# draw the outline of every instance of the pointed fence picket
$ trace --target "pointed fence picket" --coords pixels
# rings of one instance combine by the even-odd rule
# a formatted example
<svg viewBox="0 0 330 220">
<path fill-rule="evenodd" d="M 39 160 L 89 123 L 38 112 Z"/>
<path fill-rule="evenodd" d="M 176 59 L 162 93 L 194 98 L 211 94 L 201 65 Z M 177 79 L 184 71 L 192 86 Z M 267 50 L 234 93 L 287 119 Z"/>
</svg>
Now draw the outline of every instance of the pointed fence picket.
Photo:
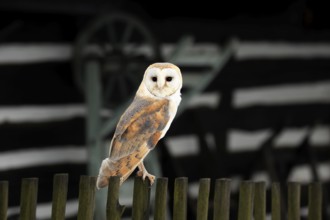
<svg viewBox="0 0 330 220">
<path fill-rule="evenodd" d="M 168 215 L 168 178 L 158 178 L 155 185 L 155 195 L 154 204 L 151 204 L 150 197 L 152 188 L 149 181 L 143 181 L 140 177 L 136 177 L 134 181 L 134 187 L 132 209 L 132 220 L 149 220 L 151 215 L 151 210 L 153 210 L 153 219 L 158 220 L 165 220 Z M 231 179 L 215 179 L 212 210 L 210 206 L 211 184 L 211 178 L 200 179 L 199 186 L 196 209 L 196 220 L 203 220 L 211 219 L 216 220 L 230 220 Z M 265 182 L 241 181 L 239 189 L 239 198 L 237 212 L 238 220 L 266 220 L 266 186 Z M 79 202 L 77 220 L 92 220 L 94 215 L 96 187 L 96 177 L 90 176 L 81 176 L 79 187 Z M 20 211 L 19 220 L 36 220 L 36 214 L 38 187 L 38 178 L 23 178 L 21 185 Z M 53 196 L 51 218 L 53 220 L 64 220 L 68 188 L 68 174 L 55 174 L 53 184 Z M 187 220 L 188 190 L 188 178 L 185 177 L 175 178 L 174 185 L 172 215 L 172 220 Z M 120 177 L 111 177 L 109 183 L 106 210 L 106 220 L 117 220 L 121 219 L 125 210 L 124 206 L 120 205 L 119 201 Z M 315 182 L 308 185 L 308 220 L 322 220 L 322 183 Z M 287 185 L 287 220 L 297 220 L 301 218 L 300 205 L 301 184 L 297 182 L 289 182 Z M 271 183 L 271 209 L 270 213 L 273 220 L 281 220 L 282 208 L 281 188 L 279 183 Z M 9 185 L 8 181 L 0 181 L 0 220 L 7 220 Z M 213 212 L 213 216 L 208 214 Z"/>
</svg>

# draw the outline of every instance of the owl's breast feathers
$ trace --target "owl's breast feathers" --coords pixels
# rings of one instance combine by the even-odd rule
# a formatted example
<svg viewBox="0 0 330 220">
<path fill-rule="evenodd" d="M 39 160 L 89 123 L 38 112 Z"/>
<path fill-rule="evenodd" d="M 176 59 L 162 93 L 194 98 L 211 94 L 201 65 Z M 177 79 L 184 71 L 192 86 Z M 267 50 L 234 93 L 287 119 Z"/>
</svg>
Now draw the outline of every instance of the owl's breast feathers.
<svg viewBox="0 0 330 220">
<path fill-rule="evenodd" d="M 103 187 L 107 185 L 107 179 L 100 179 L 100 177 L 118 176 L 122 177 L 121 183 L 129 176 L 150 151 L 150 150 L 154 148 L 166 131 L 165 127 L 167 127 L 168 123 L 171 123 L 169 109 L 169 100 L 165 99 L 157 100 L 159 99 L 149 99 L 141 98 L 137 96 L 122 116 L 116 128 L 116 130 L 110 146 L 110 156 L 104 160 L 100 169 L 100 173 L 98 183 L 98 187 Z"/>
</svg>

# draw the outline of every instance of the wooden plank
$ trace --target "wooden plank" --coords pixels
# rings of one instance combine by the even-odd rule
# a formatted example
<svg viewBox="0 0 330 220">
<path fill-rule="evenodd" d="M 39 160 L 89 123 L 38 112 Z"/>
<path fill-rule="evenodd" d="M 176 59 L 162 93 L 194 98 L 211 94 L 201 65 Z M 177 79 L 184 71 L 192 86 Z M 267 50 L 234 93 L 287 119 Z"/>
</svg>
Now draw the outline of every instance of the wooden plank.
<svg viewBox="0 0 330 220">
<path fill-rule="evenodd" d="M 58 173 L 65 172 L 70 176 L 70 180 L 69 185 L 75 188 L 80 185 L 79 184 L 80 175 L 86 174 L 86 164 L 82 164 L 62 163 L 64 164 L 53 165 L 55 164 L 50 165 L 46 165 L 35 167 L 24 167 L 11 170 L 3 171 L 1 173 L 1 178 L 8 180 L 10 183 L 10 188 L 15 189 L 21 189 L 20 181 L 21 177 L 28 176 L 34 176 L 37 172 L 39 177 L 42 177 L 43 181 L 43 185 L 48 186 L 53 186 L 53 181 L 54 173 Z M 52 193 L 50 189 L 46 187 L 42 187 L 38 189 L 38 202 L 42 203 L 46 203 L 52 200 Z M 78 196 L 78 190 L 69 190 L 67 196 L 69 200 L 76 199 Z M 20 190 L 11 190 L 10 197 L 15 198 L 20 198 Z"/>
<path fill-rule="evenodd" d="M 8 200 L 9 183 L 9 181 L 0 181 L 0 220 L 7 220 Z"/>
<path fill-rule="evenodd" d="M 168 178 L 157 178 L 156 186 L 155 201 L 154 220 L 165 220 L 166 218 L 166 212 L 167 196 L 168 182 Z"/>
<path fill-rule="evenodd" d="M 318 118 L 326 125 L 330 125 L 330 119 L 326 117 L 330 109 L 330 104 L 314 103 L 312 104 L 278 105 L 270 106 L 263 105 L 230 110 L 230 114 L 227 117 L 227 122 L 226 127 L 245 130 L 255 131 L 277 126 L 280 122 L 286 127 L 304 127 L 309 124 L 312 124 Z M 8 123 L 0 124 L 0 131 L 3 135 L 4 148 L 0 150 L 24 149 L 22 143 L 27 147 L 38 147 L 42 148 L 50 146 L 63 146 L 68 144 L 80 146 L 84 145 L 85 120 L 81 117 L 60 121 L 56 121 L 29 123 L 16 123 L 18 124 Z M 167 136 L 172 136 L 197 133 L 195 126 L 186 126 L 187 122 L 194 123 L 196 114 L 203 115 L 203 129 L 207 132 L 217 132 L 222 125 L 217 123 L 208 123 L 211 121 L 223 121 L 225 118 L 218 114 L 217 110 L 205 107 L 201 107 L 193 110 L 188 110 L 173 122 L 175 126 L 169 130 Z M 36 133 L 40 134 L 40 138 L 36 139 L 30 139 Z M 52 134 L 55 132 L 59 133 L 56 137 Z M 290 118 L 290 123 L 287 122 L 286 118 Z M 68 133 L 72 135 L 64 135 Z"/>
<path fill-rule="evenodd" d="M 222 167 L 218 168 L 217 170 L 220 174 L 225 175 L 228 170 L 230 170 L 231 175 L 240 174 L 252 171 L 247 169 L 255 159 L 258 151 L 240 151 L 238 152 L 232 152 L 223 156 L 219 155 L 217 159 L 221 161 Z M 180 165 L 180 169 L 189 177 L 190 181 L 197 182 L 199 179 L 201 174 L 195 171 L 199 169 L 198 163 L 194 163 L 192 162 L 198 160 L 199 156 L 198 154 L 194 155 L 173 157 L 170 159 L 173 160 Z M 296 148 L 288 147 L 284 146 L 275 150 L 274 156 L 277 158 L 282 158 L 283 160 L 288 161 L 296 157 Z M 318 158 L 318 162 L 327 162 L 329 159 L 330 148 L 327 146 L 314 148 L 316 154 L 316 158 Z M 265 166 L 261 163 L 257 163 L 253 168 L 252 172 L 261 171 L 265 171 Z M 307 161 L 301 160 L 299 161 L 295 161 L 297 166 L 306 164 Z"/>
<path fill-rule="evenodd" d="M 23 179 L 22 180 L 21 189 L 20 210 L 20 215 L 19 219 L 22 220 L 35 220 L 36 218 L 36 207 L 37 203 L 38 185 L 38 178 L 25 178 Z"/>
<path fill-rule="evenodd" d="M 238 87 L 253 87 L 270 85 L 274 86 L 282 84 L 292 83 L 296 84 L 317 81 L 323 81 L 329 79 L 328 71 L 330 68 L 329 59 L 325 58 L 305 59 L 303 63 L 301 59 L 297 58 L 287 59 L 264 59 L 260 58 L 258 59 L 237 61 L 233 60 L 224 68 L 219 77 L 216 78 L 208 88 L 209 91 L 216 90 L 227 87 L 237 88 Z"/>
<path fill-rule="evenodd" d="M 51 219 L 54 220 L 64 220 L 65 218 L 66 203 L 67 199 L 68 185 L 68 174 L 57 174 L 54 176 L 53 183 L 53 188 L 52 207 L 52 212 Z"/>
<path fill-rule="evenodd" d="M 86 176 L 81 176 L 80 178 L 79 191 L 79 198 L 78 215 L 77 219 L 80 220 L 93 220 L 94 215 L 95 201 L 96 181 L 96 177 Z"/>
<path fill-rule="evenodd" d="M 271 212 L 272 220 L 281 220 L 281 194 L 280 183 L 276 182 L 273 182 L 271 186 Z"/>
<path fill-rule="evenodd" d="M 242 181 L 240 185 L 239 198 L 238 218 L 238 220 L 252 220 L 253 218 L 253 207 L 254 187 L 254 183 L 251 181 Z"/>
<path fill-rule="evenodd" d="M 293 104 L 259 105 L 248 107 L 227 110 L 227 115 L 219 115 L 218 109 L 216 109 L 205 107 L 200 107 L 192 109 L 187 109 L 178 119 L 174 121 L 175 125 L 169 132 L 167 136 L 183 135 L 186 134 L 196 133 L 196 128 L 193 126 L 186 126 L 188 122 L 194 125 L 196 120 L 194 115 L 203 115 L 203 127 L 206 132 L 216 132 L 223 126 L 220 122 L 226 122 L 226 128 L 255 131 L 269 128 L 270 127 L 278 127 L 281 123 L 285 127 L 299 127 L 301 128 L 307 125 L 312 125 L 316 119 L 320 119 L 325 125 L 330 125 L 330 120 L 327 116 L 327 114 L 330 110 L 330 104 L 326 103 L 308 103 L 306 104 Z M 287 118 L 290 118 L 290 123 L 288 123 Z M 218 121 L 220 123 L 209 123 Z"/>
<path fill-rule="evenodd" d="M 257 220 L 266 220 L 266 183 L 264 182 L 256 182 L 255 184 L 254 203 L 254 219 Z"/>
<path fill-rule="evenodd" d="M 217 179 L 215 183 L 214 201 L 213 210 L 213 220 L 229 220 L 230 214 L 230 200 L 231 184 L 231 180 L 229 179 Z"/>
<path fill-rule="evenodd" d="M 323 197 L 322 188 L 322 184 L 318 182 L 313 182 L 315 183 L 310 183 L 308 187 L 308 220 L 321 220 L 322 218 L 322 201 Z"/>
<path fill-rule="evenodd" d="M 44 104 L 69 103 L 83 103 L 83 98 L 73 84 L 71 76 L 72 75 L 70 62 L 47 62 L 43 63 L 39 63 L 19 65 L 1 65 L 0 70 L 1 74 L 0 89 L 0 101 L 1 105 L 17 105 L 34 103 L 39 105 Z M 236 62 L 238 61 L 233 60 L 222 70 L 220 75 L 215 78 L 207 90 L 219 90 L 219 88 L 229 87 L 251 87 L 263 85 L 274 85 L 293 82 L 294 83 L 305 82 L 322 81 L 330 79 L 328 72 L 330 65 L 327 59 L 309 59 L 302 61 L 302 59 L 256 59 Z M 183 68 L 182 72 L 188 71 L 195 71 L 200 73 L 202 69 Z M 52 99 L 46 99 L 38 94 L 41 91 Z M 10 98 L 4 94 L 11 94 Z M 12 88 L 7 85 L 16 85 Z M 22 90 L 25 95 L 21 96 Z M 20 90 L 14 89 L 19 87 Z M 249 74 L 246 73 L 248 69 Z"/>
<path fill-rule="evenodd" d="M 134 181 L 134 185 L 132 215 L 132 219 L 135 220 L 148 220 L 150 216 L 150 188 L 151 190 L 149 178 L 144 179 L 143 181 L 141 177 L 136 177 Z"/>
<path fill-rule="evenodd" d="M 211 180 L 208 178 L 204 178 L 199 180 L 199 192 L 197 202 L 197 220 L 206 220 L 208 219 L 209 201 L 210 186 Z"/>
<path fill-rule="evenodd" d="M 188 182 L 188 178 L 186 177 L 175 178 L 174 189 L 174 194 L 173 199 L 174 197 L 173 210 L 173 220 L 186 220 L 187 218 L 187 196 Z"/>
<path fill-rule="evenodd" d="M 300 220 L 300 194 L 301 196 L 300 187 L 300 183 L 296 182 L 288 182 L 288 220 Z"/>
<path fill-rule="evenodd" d="M 106 212 L 106 219 L 109 220 L 120 220 L 123 213 L 125 209 L 125 207 L 119 204 L 119 197 L 120 181 L 120 177 L 116 176 L 112 176 L 109 180 L 108 191 L 107 199 Z"/>
</svg>

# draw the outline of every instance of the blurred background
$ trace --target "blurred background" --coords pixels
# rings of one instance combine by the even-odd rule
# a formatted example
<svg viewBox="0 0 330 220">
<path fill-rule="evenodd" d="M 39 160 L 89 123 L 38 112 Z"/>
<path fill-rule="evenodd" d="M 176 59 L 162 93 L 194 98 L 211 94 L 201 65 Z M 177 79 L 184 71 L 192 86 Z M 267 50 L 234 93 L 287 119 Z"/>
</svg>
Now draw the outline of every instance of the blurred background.
<svg viewBox="0 0 330 220">
<path fill-rule="evenodd" d="M 53 174 L 60 173 L 69 173 L 69 187 L 66 219 L 75 219 L 77 212 L 79 175 L 96 175 L 101 161 L 106 157 L 114 126 L 129 101 L 133 96 L 145 70 L 150 63 L 162 61 L 173 62 L 180 67 L 184 77 L 183 99 L 178 114 L 166 136 L 146 162 L 146 167 L 152 174 L 169 177 L 171 191 L 174 177 L 185 176 L 189 178 L 188 217 L 193 220 L 199 178 L 230 178 L 232 182 L 232 210 L 237 209 L 237 189 L 241 180 L 266 181 L 268 187 L 271 182 L 280 182 L 284 188 L 287 181 L 298 181 L 302 183 L 302 216 L 306 218 L 307 190 L 304 184 L 314 181 L 324 182 L 324 219 L 329 219 L 328 191 L 330 178 L 330 39 L 330 16 L 324 2 L 308 0 L 302 1 L 206 1 L 179 4 L 175 1 L 155 2 L 146 1 L 88 0 L 72 1 L 1 0 L 0 8 L 0 180 L 10 180 L 9 219 L 18 219 L 21 178 L 27 177 L 39 177 L 39 186 L 37 218 L 45 220 L 50 218 Z M 130 212 L 132 177 L 123 185 L 121 203 L 128 206 L 126 214 Z M 236 218 L 233 210 L 232 219 Z"/>
</svg>

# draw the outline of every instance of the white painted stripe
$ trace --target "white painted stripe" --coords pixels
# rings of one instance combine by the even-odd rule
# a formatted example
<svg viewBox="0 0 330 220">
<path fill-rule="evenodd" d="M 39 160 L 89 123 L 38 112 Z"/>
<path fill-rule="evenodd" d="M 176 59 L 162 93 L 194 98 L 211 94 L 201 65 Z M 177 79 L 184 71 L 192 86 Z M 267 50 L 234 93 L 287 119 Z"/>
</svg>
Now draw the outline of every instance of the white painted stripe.
<svg viewBox="0 0 330 220">
<path fill-rule="evenodd" d="M 252 88 L 248 88 L 240 89 L 236 90 L 234 94 L 234 106 L 239 108 L 251 106 L 256 105 L 267 105 L 288 104 L 311 103 L 330 103 L 330 81 L 322 81 L 320 82 L 309 83 L 299 84 L 293 84 L 272 86 Z"/>
<path fill-rule="evenodd" d="M 14 44 L 0 45 L 0 64 L 19 64 L 39 62 L 54 61 L 62 61 L 69 60 L 72 56 L 72 46 L 67 44 L 52 44 L 47 43 L 43 44 Z"/>
<path fill-rule="evenodd" d="M 273 143 L 275 148 L 290 147 L 294 148 L 300 145 L 306 136 L 307 135 L 311 135 L 309 140 L 312 147 L 322 147 L 330 144 L 330 139 L 329 135 L 330 131 L 330 127 L 322 126 L 318 126 L 309 133 L 306 127 L 298 128 L 287 128 L 280 132 L 275 138 Z M 237 152 L 248 151 L 254 151 L 258 150 L 265 141 L 271 136 L 272 132 L 270 129 L 266 129 L 257 131 L 253 131 L 239 130 L 233 129 L 228 132 L 228 150 L 233 153 Z M 169 137 L 165 139 L 168 148 L 171 154 L 175 156 L 194 155 L 199 154 L 199 146 L 197 137 L 193 135 L 182 135 L 184 136 Z M 210 149 L 210 150 L 214 150 L 215 145 L 212 134 L 206 135 Z"/>
<path fill-rule="evenodd" d="M 315 43 L 305 42 L 298 43 L 271 41 L 263 42 L 252 42 L 244 41 L 239 43 L 235 56 L 237 60 L 251 59 L 268 58 L 274 59 L 283 58 L 330 58 L 330 44 L 326 42 L 319 42 Z M 51 61 L 67 61 L 71 59 L 72 55 L 72 45 L 63 43 L 53 44 L 55 43 L 40 43 L 36 44 L 16 43 L 0 45 L 0 64 L 16 64 L 33 63 Z M 175 62 L 179 65 L 184 65 L 188 64 L 193 65 L 201 65 L 216 63 L 222 50 L 223 49 L 216 44 L 212 43 L 193 43 L 188 45 L 181 52 Z M 177 45 L 175 44 L 161 44 L 161 50 L 164 57 L 169 57 Z M 149 53 L 146 47 L 134 48 L 147 54 Z M 131 45 L 127 45 L 126 51 L 130 51 Z"/>
<path fill-rule="evenodd" d="M 38 122 L 54 120 L 60 120 L 69 119 L 75 117 L 85 117 L 86 113 L 86 106 L 82 104 L 74 104 L 70 105 L 56 105 L 34 106 L 30 106 L 0 107 L 0 123 L 9 122 Z M 112 114 L 110 110 L 106 109 L 102 109 L 101 115 L 105 116 L 109 116 Z"/>
<path fill-rule="evenodd" d="M 308 133 L 308 129 L 306 128 L 287 128 L 283 130 L 282 130 L 278 136 L 278 137 L 275 138 L 274 142 L 274 146 L 278 148 L 283 147 L 281 146 L 290 147 L 295 147 L 302 143 L 302 142 Z"/>
<path fill-rule="evenodd" d="M 36 215 L 37 219 L 50 219 L 51 215 L 52 205 L 52 203 L 41 203 L 37 205 Z M 65 214 L 66 218 L 73 217 L 76 215 L 77 215 L 78 209 L 78 201 L 77 199 L 75 200 L 68 200 L 66 204 L 66 210 Z M 18 215 L 20 212 L 20 207 L 16 206 L 18 207 L 9 207 L 7 212 L 8 216 Z"/>
<path fill-rule="evenodd" d="M 329 138 L 330 130 L 330 126 L 317 126 L 308 133 L 307 128 L 286 128 L 282 131 L 279 134 L 274 140 L 274 148 L 289 147 L 295 147 L 299 146 L 307 135 L 309 135 L 309 141 L 312 147 L 320 147 L 330 145 L 330 136 Z M 253 151 L 258 150 L 263 143 L 269 138 L 273 131 L 266 129 L 257 131 L 253 131 L 237 130 L 234 129 L 229 131 L 228 136 L 228 147 L 229 151 L 233 152 L 248 151 Z"/>
<path fill-rule="evenodd" d="M 303 42 L 299 43 L 283 42 L 271 42 L 273 41 L 265 42 L 252 42 L 244 41 L 239 43 L 238 49 L 236 55 L 236 59 L 240 60 L 247 59 L 274 58 L 272 59 L 281 58 L 302 58 L 306 59 L 315 58 L 330 58 L 330 44 L 326 42 L 315 43 Z"/>
<path fill-rule="evenodd" d="M 76 117 L 85 117 L 87 112 L 86 105 L 82 104 L 69 104 L 67 105 L 55 105 L 33 106 L 17 106 L 11 107 L 5 106 L 0 108 L 0 123 L 9 122 L 15 123 L 24 122 L 38 122 L 56 120 L 64 120 Z M 205 93 L 192 97 L 188 104 L 188 108 L 192 108 L 202 106 L 207 106 L 211 108 L 215 108 L 218 106 L 220 99 L 220 94 L 216 93 Z M 113 111 L 109 109 L 102 109 L 101 115 L 105 117 L 111 117 Z"/>
<path fill-rule="evenodd" d="M 87 163 L 87 151 L 86 147 L 68 146 L 67 147 L 61 146 L 63 147 L 55 147 L 43 149 L 27 149 L 14 151 L 4 152 L 0 153 L 0 171 L 30 167 L 32 166 L 58 164 L 67 162 L 68 163 Z"/>
<path fill-rule="evenodd" d="M 320 146 L 330 145 L 330 127 L 319 125 L 320 126 L 316 126 L 310 135 L 310 142 L 314 145 L 322 145 Z"/>
<path fill-rule="evenodd" d="M 309 165 L 301 165 L 294 167 L 290 174 L 289 173 L 288 181 L 295 181 L 303 183 L 309 183 L 313 181 L 313 178 L 311 170 Z M 317 169 L 318 174 L 321 182 L 330 180 L 330 167 L 328 163 L 320 163 L 322 164 L 318 164 Z"/>
<path fill-rule="evenodd" d="M 261 182 L 259 181 L 265 182 L 266 186 L 266 188 L 270 187 L 271 183 L 270 177 L 268 172 L 264 171 L 259 171 L 254 173 L 253 173 L 251 177 L 251 180 L 255 182 Z"/>
<path fill-rule="evenodd" d="M 197 137 L 194 135 L 183 135 L 181 136 L 169 137 L 165 139 L 166 145 L 167 146 L 170 153 L 174 156 L 178 156 L 195 155 L 199 153 L 199 146 Z"/>
<path fill-rule="evenodd" d="M 228 132 L 228 150 L 231 152 L 250 151 L 254 151 L 260 148 L 260 145 L 270 136 L 272 132 L 269 130 L 252 131 L 234 130 L 234 129 Z"/>
<path fill-rule="evenodd" d="M 77 116 L 85 116 L 86 112 L 86 108 L 85 105 L 53 105 L 51 106 L 28 106 L 8 107 L 4 107 L 0 108 L 0 122 L 23 122 L 21 121 L 27 122 L 31 121 L 35 122 L 48 120 L 55 119 L 66 119 Z"/>
<path fill-rule="evenodd" d="M 213 92 L 214 93 L 209 92 L 211 93 L 204 93 L 196 95 L 191 98 L 188 103 L 188 108 L 194 108 L 203 106 L 206 107 L 212 108 L 214 109 L 218 107 L 220 100 L 221 97 L 219 93 Z"/>
</svg>

